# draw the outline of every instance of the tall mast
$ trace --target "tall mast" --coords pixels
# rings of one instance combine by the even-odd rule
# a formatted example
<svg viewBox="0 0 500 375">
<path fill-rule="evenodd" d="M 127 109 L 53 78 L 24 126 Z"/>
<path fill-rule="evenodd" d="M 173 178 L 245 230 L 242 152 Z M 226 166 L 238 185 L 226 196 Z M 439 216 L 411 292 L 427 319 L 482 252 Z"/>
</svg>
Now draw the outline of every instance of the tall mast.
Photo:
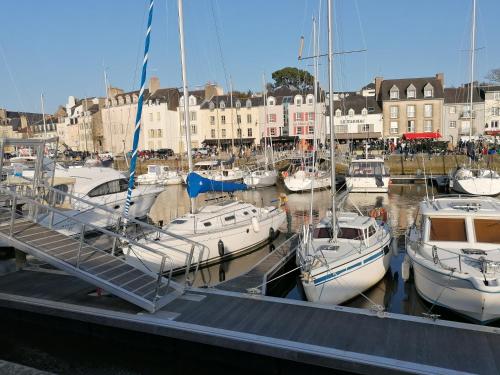
<svg viewBox="0 0 500 375">
<path fill-rule="evenodd" d="M 469 141 L 471 141 L 472 134 L 473 116 L 473 92 L 474 74 L 475 52 L 475 43 L 476 21 L 476 0 L 473 0 L 472 21 L 471 44 L 471 70 L 470 93 L 470 110 L 469 112 L 470 116 L 469 137 Z"/>
<path fill-rule="evenodd" d="M 154 0 L 150 0 L 149 11 L 145 43 L 140 89 L 138 101 L 133 140 L 132 155 L 129 168 L 130 174 L 128 187 L 124 210 L 125 224 L 127 224 L 128 216 L 132 193 L 134 187 L 139 138 L 140 136 L 140 131 L 142 115 L 142 111 L 144 96 L 145 84 L 147 68 L 151 30 L 151 26 L 153 15 Z"/>
<path fill-rule="evenodd" d="M 189 97 L 187 81 L 184 36 L 183 13 L 183 4 L 182 0 L 178 0 L 178 12 L 179 32 L 180 46 L 181 60 L 182 80 L 183 86 L 184 108 L 184 123 L 186 130 L 186 143 L 189 173 L 193 172 L 193 161 L 191 151 L 191 131 L 189 117 Z M 195 199 L 191 197 L 190 201 L 191 205 L 191 213 L 196 213 Z"/>
<path fill-rule="evenodd" d="M 317 39 L 316 20 L 313 16 L 313 38 L 312 36 L 313 44 L 314 68 L 314 82 L 313 80 L 314 88 L 314 102 L 313 106 L 314 118 L 313 146 L 313 171 L 316 163 L 317 141 L 317 108 L 316 104 L 318 99 L 317 79 L 318 73 L 318 46 Z M 314 189 L 314 183 L 312 183 L 311 186 L 310 212 L 310 224 L 313 225 L 313 211 Z M 314 180 L 314 174 L 313 176 L 313 182 Z"/>
<path fill-rule="evenodd" d="M 110 151 L 112 151 L 113 147 L 112 136 L 113 136 L 112 131 L 112 127 L 110 113 L 109 106 L 110 102 L 109 93 L 109 84 L 106 70 L 104 67 L 104 80 L 105 86 L 106 104 L 105 108 L 107 109 L 108 126 L 110 138 L 110 145 L 104 149 L 106 149 Z M 126 157 L 125 160 L 127 160 Z"/>
<path fill-rule="evenodd" d="M 44 137 L 47 137 L 47 131 L 45 115 L 44 104 L 44 96 L 42 92 L 41 94 L 41 105 L 43 121 Z"/>
<path fill-rule="evenodd" d="M 231 144 L 232 148 L 231 153 L 235 152 L 234 151 L 234 122 L 233 95 L 232 79 L 230 75 L 229 79 L 231 80 L 229 81 L 230 87 L 230 97 L 231 117 Z"/>
<path fill-rule="evenodd" d="M 333 243 L 337 241 L 336 221 L 335 198 L 336 191 L 335 164 L 335 137 L 333 101 L 333 52 L 332 29 L 332 0 L 328 0 L 328 68 L 329 90 L 329 106 L 330 128 L 330 149 L 331 171 L 331 187 L 332 209 L 332 231 L 333 237 L 332 236 Z"/>
</svg>

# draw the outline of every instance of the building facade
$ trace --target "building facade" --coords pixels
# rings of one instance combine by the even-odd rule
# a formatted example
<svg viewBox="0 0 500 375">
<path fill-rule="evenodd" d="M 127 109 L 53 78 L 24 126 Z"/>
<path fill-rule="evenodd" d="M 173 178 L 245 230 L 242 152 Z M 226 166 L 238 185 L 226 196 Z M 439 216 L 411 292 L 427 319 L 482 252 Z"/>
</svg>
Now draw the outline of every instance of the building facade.
<svg viewBox="0 0 500 375">
<path fill-rule="evenodd" d="M 438 73 L 435 77 L 392 79 L 386 80 L 380 77 L 375 77 L 375 86 L 376 96 L 382 108 L 383 118 L 383 137 L 395 140 L 402 138 L 405 133 L 421 133 L 442 132 L 444 96 L 443 90 L 444 82 L 444 74 Z"/>
<path fill-rule="evenodd" d="M 500 132 L 500 86 L 488 86 L 483 88 L 484 94 L 484 111 L 485 133 L 491 135 L 497 136 Z"/>
</svg>

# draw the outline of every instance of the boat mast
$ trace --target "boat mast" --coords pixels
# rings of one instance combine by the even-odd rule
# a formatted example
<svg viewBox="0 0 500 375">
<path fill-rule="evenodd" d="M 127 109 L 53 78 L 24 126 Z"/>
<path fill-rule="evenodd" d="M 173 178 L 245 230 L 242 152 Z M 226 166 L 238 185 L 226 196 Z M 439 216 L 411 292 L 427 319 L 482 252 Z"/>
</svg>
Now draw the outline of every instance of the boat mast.
<svg viewBox="0 0 500 375">
<path fill-rule="evenodd" d="M 44 96 L 42 92 L 40 97 L 41 99 L 41 105 L 43 121 L 44 137 L 47 138 L 47 131 L 45 115 L 44 104 Z"/>
<path fill-rule="evenodd" d="M 187 81 L 185 52 L 184 39 L 183 12 L 183 4 L 182 0 L 178 0 L 178 12 L 179 32 L 180 48 L 181 60 L 182 80 L 183 86 L 184 108 L 184 123 L 186 131 L 186 144 L 188 164 L 189 173 L 193 172 L 193 162 L 191 150 L 191 131 L 189 119 L 189 97 Z M 196 211 L 196 205 L 195 198 L 190 198 L 190 210 L 193 215 Z"/>
<path fill-rule="evenodd" d="M 134 185 L 138 147 L 142 114 L 142 108 L 143 104 L 146 75 L 151 31 L 151 26 L 153 15 L 154 0 L 150 0 L 149 11 L 145 44 L 143 64 L 142 69 L 140 91 L 138 100 L 136 117 L 133 141 L 132 155 L 129 168 L 130 174 L 128 187 L 124 210 L 125 224 L 127 224 L 132 192 Z"/>
<path fill-rule="evenodd" d="M 472 20 L 471 43 L 471 70 L 470 93 L 470 110 L 469 112 L 470 116 L 469 137 L 469 141 L 471 141 L 472 137 L 473 113 L 473 96 L 474 74 L 475 50 L 475 43 L 476 21 L 476 0 L 473 0 Z"/>
<path fill-rule="evenodd" d="M 330 139 L 330 151 L 331 173 L 331 186 L 332 208 L 332 218 L 331 222 L 332 228 L 332 241 L 337 242 L 336 220 L 335 199 L 336 190 L 335 165 L 335 134 L 333 110 L 333 62 L 332 19 L 332 0 L 328 0 L 328 68 L 329 90 Z"/>
<path fill-rule="evenodd" d="M 316 20 L 313 16 L 313 34 L 312 38 L 313 42 L 314 70 L 314 78 L 313 82 L 314 86 L 314 102 L 313 106 L 314 118 L 313 146 L 313 152 L 312 161 L 313 173 L 311 187 L 310 212 L 310 218 L 309 222 L 312 227 L 313 223 L 313 212 L 314 190 L 314 174 L 316 165 L 317 145 L 317 110 L 318 90 L 317 86 L 318 68 L 318 46 L 317 39 Z"/>
</svg>

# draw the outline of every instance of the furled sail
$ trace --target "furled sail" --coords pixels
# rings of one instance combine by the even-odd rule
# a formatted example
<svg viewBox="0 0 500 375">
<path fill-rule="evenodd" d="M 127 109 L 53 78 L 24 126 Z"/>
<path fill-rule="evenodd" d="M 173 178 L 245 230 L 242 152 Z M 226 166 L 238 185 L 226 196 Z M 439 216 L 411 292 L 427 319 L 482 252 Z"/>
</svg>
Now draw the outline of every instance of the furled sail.
<svg viewBox="0 0 500 375">
<path fill-rule="evenodd" d="M 200 193 L 211 192 L 233 192 L 247 189 L 247 185 L 242 183 L 235 183 L 216 181 L 203 177 L 193 172 L 190 172 L 187 177 L 187 189 L 189 197 L 193 198 L 197 197 Z"/>
</svg>

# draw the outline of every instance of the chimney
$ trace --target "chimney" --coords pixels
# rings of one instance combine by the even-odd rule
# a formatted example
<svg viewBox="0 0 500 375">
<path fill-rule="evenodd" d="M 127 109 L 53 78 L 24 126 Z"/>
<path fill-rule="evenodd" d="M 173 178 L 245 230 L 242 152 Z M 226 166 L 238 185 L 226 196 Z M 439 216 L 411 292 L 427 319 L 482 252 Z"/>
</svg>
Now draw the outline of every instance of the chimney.
<svg viewBox="0 0 500 375">
<path fill-rule="evenodd" d="M 114 98 L 116 96 L 124 93 L 124 90 L 119 88 L 111 87 L 111 85 L 108 89 L 108 97 L 110 98 Z"/>
<path fill-rule="evenodd" d="M 205 86 L 205 94 L 204 92 L 205 98 L 203 99 L 208 100 L 215 96 L 219 96 L 224 94 L 224 92 L 222 88 L 216 84 L 214 83 L 207 83 Z"/>
<path fill-rule="evenodd" d="M 375 97 L 378 98 L 379 96 L 380 91 L 381 87 L 381 84 L 383 80 L 383 77 L 375 77 Z"/>
<path fill-rule="evenodd" d="M 436 74 L 436 78 L 439 82 L 440 81 L 441 84 L 444 88 L 444 73 L 438 73 Z"/>
<path fill-rule="evenodd" d="M 6 111 L 5 109 L 0 108 L 0 119 L 5 119 L 7 118 Z"/>
<path fill-rule="evenodd" d="M 160 87 L 160 81 L 158 77 L 151 77 L 149 81 L 149 95 L 151 95 L 155 93 Z"/>
</svg>

